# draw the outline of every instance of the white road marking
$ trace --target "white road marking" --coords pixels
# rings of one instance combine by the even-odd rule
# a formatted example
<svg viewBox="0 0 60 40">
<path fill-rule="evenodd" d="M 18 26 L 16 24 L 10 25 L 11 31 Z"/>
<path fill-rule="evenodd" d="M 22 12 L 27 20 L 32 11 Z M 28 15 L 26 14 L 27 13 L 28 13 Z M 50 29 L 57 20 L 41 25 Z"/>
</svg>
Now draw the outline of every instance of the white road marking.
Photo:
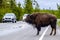
<svg viewBox="0 0 60 40">
<path fill-rule="evenodd" d="M 50 26 L 48 26 L 45 31 L 44 31 L 42 35 L 39 39 L 40 40 L 42 40 L 49 27 Z"/>
<path fill-rule="evenodd" d="M 60 34 L 60 30 L 58 28 L 57 32 Z"/>
</svg>

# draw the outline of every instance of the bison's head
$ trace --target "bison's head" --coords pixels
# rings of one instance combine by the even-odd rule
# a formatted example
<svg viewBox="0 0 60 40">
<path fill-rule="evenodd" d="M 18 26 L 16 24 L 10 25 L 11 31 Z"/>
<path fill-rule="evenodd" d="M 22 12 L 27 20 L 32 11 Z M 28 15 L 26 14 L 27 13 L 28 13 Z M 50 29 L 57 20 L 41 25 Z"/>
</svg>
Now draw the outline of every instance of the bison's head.
<svg viewBox="0 0 60 40">
<path fill-rule="evenodd" d="M 32 21 L 30 13 L 29 15 L 27 15 L 24 21 L 28 23 L 32 24 Z"/>
<path fill-rule="evenodd" d="M 34 14 L 30 14 L 26 16 L 25 21 L 26 22 L 32 24 L 36 23 L 34 21 L 36 17 L 36 15 Z"/>
</svg>

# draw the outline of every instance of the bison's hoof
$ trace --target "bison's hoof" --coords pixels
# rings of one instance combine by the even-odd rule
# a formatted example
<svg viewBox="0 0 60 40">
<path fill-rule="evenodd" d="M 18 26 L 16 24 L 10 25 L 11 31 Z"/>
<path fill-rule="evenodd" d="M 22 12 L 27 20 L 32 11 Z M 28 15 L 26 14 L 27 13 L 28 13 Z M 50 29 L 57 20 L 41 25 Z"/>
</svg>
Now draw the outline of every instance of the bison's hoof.
<svg viewBox="0 0 60 40">
<path fill-rule="evenodd" d="M 55 33 L 54 36 L 56 35 Z"/>
<path fill-rule="evenodd" d="M 36 34 L 39 35 L 39 33 Z"/>
<path fill-rule="evenodd" d="M 39 35 L 38 33 L 37 35 Z"/>
<path fill-rule="evenodd" d="M 49 34 L 52 35 L 52 33 Z"/>
</svg>

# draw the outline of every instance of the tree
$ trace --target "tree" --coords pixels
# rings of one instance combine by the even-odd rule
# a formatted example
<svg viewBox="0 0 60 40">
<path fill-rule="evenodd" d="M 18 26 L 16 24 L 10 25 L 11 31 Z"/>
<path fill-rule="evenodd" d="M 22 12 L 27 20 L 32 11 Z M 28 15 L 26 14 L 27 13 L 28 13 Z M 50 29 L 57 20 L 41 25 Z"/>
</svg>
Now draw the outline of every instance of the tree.
<svg viewBox="0 0 60 40">
<path fill-rule="evenodd" d="M 39 3 L 38 5 L 37 1 L 34 0 L 34 3 L 35 7 L 34 12 L 40 12 Z"/>
<path fill-rule="evenodd" d="M 2 0 L 0 0 L 0 8 L 2 8 Z"/>
<path fill-rule="evenodd" d="M 57 17 L 60 18 L 60 5 L 57 4 L 58 12 Z"/>
<path fill-rule="evenodd" d="M 18 20 L 20 20 L 22 15 L 22 8 L 20 2 L 18 4 L 18 10 L 17 8 L 18 12 Z"/>
<path fill-rule="evenodd" d="M 25 0 L 24 4 L 25 4 L 24 8 L 25 12 L 23 13 L 27 13 L 31 14 L 33 11 L 32 0 Z"/>
<path fill-rule="evenodd" d="M 10 8 L 13 9 L 15 9 L 13 8 L 17 6 L 16 5 L 15 1 L 11 0 L 10 3 Z"/>
</svg>

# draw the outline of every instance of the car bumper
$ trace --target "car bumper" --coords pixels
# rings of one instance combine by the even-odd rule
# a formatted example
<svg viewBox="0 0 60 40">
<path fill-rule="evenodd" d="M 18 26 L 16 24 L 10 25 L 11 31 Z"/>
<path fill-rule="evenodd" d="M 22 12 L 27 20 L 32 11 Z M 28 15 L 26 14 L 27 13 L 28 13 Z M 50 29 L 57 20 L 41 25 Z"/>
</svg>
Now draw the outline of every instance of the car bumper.
<svg viewBox="0 0 60 40">
<path fill-rule="evenodd" d="M 12 22 L 14 20 L 1 20 L 4 22 Z"/>
</svg>

